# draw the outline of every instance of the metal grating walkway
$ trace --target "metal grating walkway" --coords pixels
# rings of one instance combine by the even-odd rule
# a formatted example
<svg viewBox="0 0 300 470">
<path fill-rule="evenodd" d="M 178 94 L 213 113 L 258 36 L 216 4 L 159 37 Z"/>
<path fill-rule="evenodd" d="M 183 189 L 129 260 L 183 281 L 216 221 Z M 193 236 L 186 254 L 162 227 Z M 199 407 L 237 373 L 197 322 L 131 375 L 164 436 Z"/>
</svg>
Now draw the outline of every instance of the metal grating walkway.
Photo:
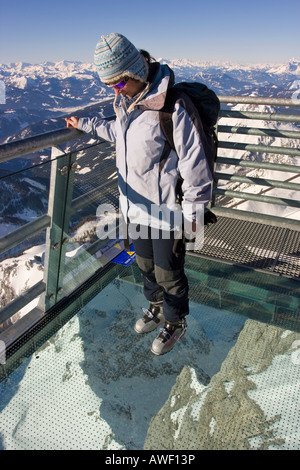
<svg viewBox="0 0 300 470">
<path fill-rule="evenodd" d="M 187 255 L 187 268 L 191 286 L 191 303 L 187 333 L 174 350 L 162 357 L 152 355 L 149 348 L 157 332 L 137 336 L 133 327 L 145 304 L 142 287 L 136 279 L 139 272 L 135 264 L 128 266 L 113 264 L 92 280 L 88 280 L 67 306 L 57 307 L 23 338 L 23 343 L 7 359 L 7 374 L 0 383 L 0 450 L 102 450 L 98 457 L 103 460 L 112 453 L 128 450 L 127 457 L 138 450 L 180 452 L 196 454 L 196 450 L 300 450 L 299 426 L 300 420 L 298 401 L 300 373 L 299 290 L 291 303 L 288 295 L 298 281 Z M 285 322 L 277 322 L 278 313 Z M 285 308 L 290 302 L 290 314 Z M 293 315 L 295 328 L 290 323 Z"/>
<path fill-rule="evenodd" d="M 205 227 L 204 244 L 201 250 L 196 250 L 200 255 L 206 257 L 249 267 L 255 269 L 264 270 L 284 276 L 296 278 L 300 278 L 300 232 L 285 228 L 249 221 L 223 217 L 218 217 L 218 223 Z"/>
</svg>

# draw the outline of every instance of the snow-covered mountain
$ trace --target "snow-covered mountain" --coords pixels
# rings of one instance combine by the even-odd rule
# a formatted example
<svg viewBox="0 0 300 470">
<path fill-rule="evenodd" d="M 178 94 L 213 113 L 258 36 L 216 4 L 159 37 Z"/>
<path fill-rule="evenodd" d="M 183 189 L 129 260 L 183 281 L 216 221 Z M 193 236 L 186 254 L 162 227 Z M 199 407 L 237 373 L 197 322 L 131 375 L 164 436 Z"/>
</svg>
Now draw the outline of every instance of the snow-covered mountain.
<svg viewBox="0 0 300 470">
<path fill-rule="evenodd" d="M 13 138 L 23 138 L 35 134 L 58 128 L 64 127 L 63 121 L 58 118 L 75 110 L 97 104 L 99 112 L 99 102 L 107 100 L 112 94 L 109 88 L 101 85 L 98 77 L 92 65 L 75 62 L 62 61 L 55 63 L 46 62 L 42 64 L 34 65 L 20 62 L 8 65 L 0 65 L 0 79 L 5 83 L 5 104 L 0 105 L 0 123 L 1 129 L 0 142 L 9 141 Z"/>
<path fill-rule="evenodd" d="M 55 63 L 47 62 L 35 65 L 24 63 L 0 65 L 0 78 L 5 84 L 6 104 L 0 104 L 0 141 L 5 142 L 38 134 L 65 126 L 63 116 L 75 113 L 79 115 L 99 113 L 106 116 L 112 114 L 112 105 L 113 93 L 110 88 L 102 85 L 92 64 L 62 61 Z M 253 94 L 264 96 L 291 97 L 293 90 L 292 86 L 300 77 L 300 61 L 293 59 L 286 64 L 278 65 L 267 64 L 245 65 L 222 63 L 193 62 L 186 60 L 171 60 L 161 59 L 161 62 L 167 63 L 174 71 L 178 81 L 187 80 L 198 80 L 206 83 L 219 94 Z M 47 212 L 50 167 L 49 162 L 50 149 L 34 154 L 31 159 L 16 159 L 0 165 L 0 237 L 25 223 Z M 291 139 L 276 139 L 271 137 L 222 134 L 221 139 L 248 142 L 246 143 L 298 147 L 298 141 Z M 37 266 L 29 251 L 28 258 L 11 258 L 11 263 L 15 265 L 21 263 L 29 277 L 24 276 L 24 284 L 31 285 L 30 269 Z M 283 215 L 287 217 L 300 218 L 300 211 L 292 211 L 276 205 L 271 208 L 274 215 Z M 237 205 L 244 210 L 257 210 L 257 203 L 232 200 L 231 205 Z M 298 162 L 297 157 L 270 155 L 273 161 L 294 164 Z M 278 176 L 264 170 L 252 170 L 247 176 L 264 176 L 275 180 Z M 260 121 L 252 124 L 263 129 L 266 126 L 278 128 L 279 123 Z M 244 123 L 228 118 L 222 118 L 219 124 L 242 126 Z M 260 192 L 262 188 L 242 184 L 239 190 Z M 254 110 L 253 105 L 235 105 L 236 110 Z M 260 105 L 256 110 L 274 112 L 275 108 Z M 235 151 L 219 149 L 224 156 L 232 156 Z M 98 175 L 88 183 L 94 186 L 98 184 Z M 297 194 L 291 192 L 284 197 L 298 198 Z M 83 165 L 82 171 L 91 170 L 92 166 Z M 230 189 L 238 183 L 226 183 L 226 187 Z M 270 206 L 260 209 L 270 214 Z M 291 130 L 296 130 L 291 124 L 283 124 Z M 86 176 L 81 184 L 86 184 L 90 177 Z M 38 164 L 25 172 L 20 170 Z M 31 247 L 30 243 L 23 246 L 23 250 Z M 267 195 L 274 195 L 274 190 L 270 190 Z M 247 157 L 248 152 L 244 151 L 241 156 Z M 16 252 L 12 251 L 8 256 L 15 256 Z M 3 305 L 9 300 L 7 296 L 3 301 Z M 257 158 L 265 159 L 264 153 Z M 99 165 L 96 159 L 93 165 Z M 284 179 L 292 175 L 285 174 Z M 20 173 L 9 176 L 16 171 Z M 44 238 L 39 244 L 44 244 Z M 13 285 L 11 291 L 16 291 Z M 298 182 L 300 177 L 293 181 Z"/>
<path fill-rule="evenodd" d="M 76 62 L 61 61 L 56 63 L 46 62 L 34 65 L 22 62 L 0 65 L 0 81 L 4 82 L 6 103 L 0 105 L 0 143 L 23 137 L 64 126 L 61 116 L 71 113 L 79 109 L 93 106 L 93 112 L 98 109 L 101 102 L 102 111 L 107 115 L 111 114 L 112 108 L 108 106 L 107 100 L 111 99 L 113 95 L 111 89 L 101 84 L 93 64 Z M 291 88 L 296 80 L 300 78 L 300 60 L 293 59 L 285 64 L 261 64 L 247 65 L 227 63 L 203 62 L 195 62 L 184 59 L 178 60 L 158 59 L 162 62 L 167 64 L 174 70 L 177 81 L 187 80 L 204 82 L 219 94 L 237 95 L 254 93 L 260 96 L 285 97 L 290 98 L 292 94 Z"/>
<path fill-rule="evenodd" d="M 0 82 L 5 84 L 5 103 L 0 105 L 0 143 L 6 142 L 65 127 L 64 116 L 75 113 L 79 115 L 93 115 L 99 112 L 103 117 L 113 114 L 112 101 L 114 94 L 110 88 L 101 84 L 93 64 L 77 62 L 62 61 L 57 63 L 47 62 L 35 65 L 21 62 L 0 65 Z M 292 58 L 287 64 L 260 64 L 248 65 L 227 63 L 191 61 L 186 59 L 176 60 L 158 59 L 162 62 L 166 63 L 174 70 L 177 81 L 188 80 L 197 80 L 205 83 L 219 94 L 234 95 L 253 95 L 291 98 L 294 91 L 294 86 L 300 78 L 300 61 Z M 36 217 L 46 211 L 47 201 L 46 197 L 49 172 L 47 165 L 40 166 L 38 172 L 33 170 L 27 174 L 20 173 L 11 178 L 6 175 L 46 161 L 50 154 L 50 149 L 32 155 L 31 160 L 19 158 L 0 164 L 0 183 L 1 197 L 0 202 L 1 228 L 0 235 L 5 233 L 5 224 L 11 227 L 20 225 L 23 220 L 29 220 L 27 216 L 35 210 Z M 222 139 L 241 139 L 250 143 L 261 143 L 276 145 L 275 139 L 255 136 L 222 135 Z M 297 147 L 299 142 L 286 139 L 278 144 Z M 251 105 L 238 105 L 236 109 L 251 109 Z M 37 186 L 46 188 L 37 198 Z M 266 123 L 260 122 L 258 127 L 264 127 Z M 229 118 L 224 124 L 232 124 Z M 288 161 L 294 163 L 295 159 L 288 158 Z M 260 111 L 267 108 L 261 106 Z M 230 151 L 226 151 L 226 155 L 230 155 Z M 22 193 L 24 197 L 22 201 L 20 197 Z M 273 127 L 278 123 L 271 123 Z"/>
<path fill-rule="evenodd" d="M 227 62 L 195 62 L 184 59 L 180 60 L 169 60 L 161 59 L 163 62 L 168 64 L 174 71 L 178 81 L 183 80 L 202 81 L 219 94 L 222 95 L 241 95 L 255 93 L 259 96 L 282 97 L 291 98 L 290 87 L 295 79 L 300 78 L 300 60 L 292 59 L 285 64 L 260 64 L 246 65 Z"/>
<path fill-rule="evenodd" d="M 161 441 L 168 449 L 209 448 L 208 444 L 215 448 L 231 447 L 229 430 L 236 432 L 244 428 L 244 418 L 249 419 L 250 429 L 236 444 L 248 448 L 300 449 L 296 439 L 298 416 L 296 408 L 299 378 L 298 364 L 292 364 L 293 375 L 280 381 L 282 370 L 289 371 L 291 354 L 299 343 L 299 335 L 248 321 L 243 335 L 239 336 L 246 318 L 192 302 L 189 323 L 189 333 L 178 346 L 179 353 L 161 358 L 151 357 L 148 349 L 153 338 L 139 337 L 131 329 L 145 302 L 141 288 L 116 279 L 83 310 L 58 332 L 55 338 L 29 359 L 7 380 L 13 389 L 10 399 L 2 393 L 0 403 L 0 421 L 3 425 L 0 440 L 0 448 L 13 449 L 42 448 L 71 449 L 77 440 L 78 448 L 113 449 L 160 448 Z M 62 61 L 35 65 L 20 63 L 0 66 L 0 79 L 5 83 L 6 105 L 0 104 L 1 143 L 64 127 L 63 116 L 74 112 L 110 114 L 112 94 L 110 89 L 101 85 L 92 65 Z M 173 68 L 178 80 L 198 80 L 206 83 L 219 94 L 255 94 L 261 96 L 291 97 L 293 83 L 300 78 L 300 61 L 293 60 L 281 65 L 245 65 L 193 62 L 186 60 L 162 60 Z M 26 166 L 28 161 L 20 159 L 0 166 L 0 237 L 30 220 L 47 212 L 49 176 L 48 155 L 46 151 L 36 153 L 31 162 L 46 164 L 8 177 L 12 171 Z M 21 248 L 21 252 L 11 254 L 0 263 L 1 307 L 43 278 L 44 238 Z M 297 141 L 267 137 L 234 135 L 234 139 L 256 144 L 299 146 Z M 91 233 L 91 220 L 83 219 L 72 235 L 73 250 L 88 241 L 85 236 Z M 96 159 L 86 166 L 79 161 L 80 171 L 93 173 L 99 163 Z M 296 158 L 275 155 L 270 157 L 286 163 L 296 163 Z M 220 124 L 241 126 L 241 122 L 225 119 Z M 29 386 L 34 373 L 40 379 L 35 388 Z M 250 175 L 275 177 L 269 173 L 256 170 Z M 287 393 L 285 385 L 294 391 L 289 400 L 284 399 Z M 90 177 L 88 184 L 99 185 L 99 179 Z M 234 108 L 252 110 L 252 105 L 238 105 Z M 38 418 L 39 433 L 30 426 Z M 22 316 L 32 305 L 17 313 L 16 318 Z M 262 106 L 258 110 L 273 112 L 273 108 Z M 269 410 L 270 396 L 277 405 Z M 222 150 L 226 156 L 231 156 L 232 150 Z M 262 121 L 255 124 L 262 129 L 266 124 Z M 222 134 L 222 140 L 231 139 L 230 135 Z M 276 402 L 276 389 L 282 398 Z M 238 336 L 239 341 L 235 349 L 231 350 Z M 222 363 L 230 350 L 227 363 Z M 252 203 L 244 203 L 248 211 Z M 276 129 L 278 124 L 266 123 Z M 257 422 L 261 427 L 254 429 Z"/>
</svg>

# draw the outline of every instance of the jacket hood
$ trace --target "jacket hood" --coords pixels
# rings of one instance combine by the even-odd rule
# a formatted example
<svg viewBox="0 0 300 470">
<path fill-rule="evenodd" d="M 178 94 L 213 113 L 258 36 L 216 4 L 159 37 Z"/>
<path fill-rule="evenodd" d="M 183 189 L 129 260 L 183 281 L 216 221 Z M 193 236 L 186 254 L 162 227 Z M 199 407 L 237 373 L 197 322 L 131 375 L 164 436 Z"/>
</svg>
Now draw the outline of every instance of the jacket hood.
<svg viewBox="0 0 300 470">
<path fill-rule="evenodd" d="M 168 88 L 172 87 L 175 81 L 174 72 L 170 69 L 168 65 L 156 62 L 154 63 L 150 63 L 149 68 L 149 73 L 147 79 L 147 81 L 149 84 L 145 91 L 145 95 L 141 97 L 136 107 L 139 109 L 161 110 L 164 105 L 167 93 Z"/>
</svg>

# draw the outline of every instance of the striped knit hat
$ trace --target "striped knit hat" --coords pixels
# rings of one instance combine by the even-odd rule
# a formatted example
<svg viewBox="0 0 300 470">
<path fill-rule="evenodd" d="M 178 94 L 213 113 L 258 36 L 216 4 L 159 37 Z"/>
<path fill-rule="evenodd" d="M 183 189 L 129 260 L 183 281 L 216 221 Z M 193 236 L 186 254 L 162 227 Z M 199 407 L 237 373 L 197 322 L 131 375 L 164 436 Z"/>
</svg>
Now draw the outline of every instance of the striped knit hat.
<svg viewBox="0 0 300 470">
<path fill-rule="evenodd" d="M 100 41 L 97 44 L 94 56 L 95 65 L 101 81 L 107 84 L 114 83 L 121 81 L 124 75 L 142 82 L 146 82 L 148 71 L 148 64 L 144 58 L 130 41 L 122 35 L 117 33 L 112 33 L 106 36 L 102 36 Z"/>
</svg>

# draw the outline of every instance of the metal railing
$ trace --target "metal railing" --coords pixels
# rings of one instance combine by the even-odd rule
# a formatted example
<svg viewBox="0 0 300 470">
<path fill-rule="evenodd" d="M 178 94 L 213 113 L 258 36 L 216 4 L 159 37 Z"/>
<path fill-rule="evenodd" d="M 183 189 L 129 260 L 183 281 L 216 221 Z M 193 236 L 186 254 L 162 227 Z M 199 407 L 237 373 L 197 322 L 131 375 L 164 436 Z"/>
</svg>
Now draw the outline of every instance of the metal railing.
<svg viewBox="0 0 300 470">
<path fill-rule="evenodd" d="M 78 159 L 82 153 L 100 153 L 105 142 L 101 140 L 88 144 L 84 143 L 73 151 L 63 151 L 59 146 L 72 140 L 83 139 L 87 134 L 73 129 L 63 129 L 47 133 L 0 146 L 0 162 L 4 162 L 15 158 L 27 156 L 30 158 L 32 153 L 37 151 L 51 148 L 51 154 L 50 158 L 51 168 L 49 182 L 49 190 L 48 213 L 34 219 L 0 238 L 0 255 L 3 255 L 19 245 L 25 240 L 41 234 L 46 230 L 46 247 L 44 259 L 44 278 L 0 309 L 0 326 L 9 320 L 21 309 L 39 297 L 39 303 L 33 310 L 34 321 L 39 319 L 64 296 L 63 286 L 66 275 L 65 265 L 68 260 L 66 256 L 66 246 L 69 239 L 69 223 L 72 216 L 81 211 L 108 192 L 113 185 L 117 188 L 116 175 L 107 180 L 100 181 L 88 190 L 74 197 L 73 191 Z M 103 244 L 103 240 L 97 240 L 78 256 L 78 264 L 88 262 Z M 79 286 L 72 278 L 71 282 L 73 289 Z M 101 262 L 94 269 L 101 267 Z M 5 332 L 1 335 L 6 339 Z M 24 249 L 20 249 L 21 254 Z"/>
<path fill-rule="evenodd" d="M 0 325 L 13 316 L 18 310 L 39 296 L 44 300 L 39 303 L 37 317 L 46 313 L 61 297 L 61 281 L 58 267 L 65 256 L 65 247 L 68 230 L 67 226 L 72 212 L 86 206 L 109 187 L 107 180 L 103 182 L 83 195 L 72 199 L 74 173 L 78 151 L 65 153 L 57 149 L 58 146 L 69 141 L 83 138 L 85 134 L 76 130 L 67 128 L 6 144 L 0 146 L 0 163 L 51 147 L 52 151 L 51 159 L 52 163 L 49 196 L 48 213 L 43 215 L 0 238 L 0 254 L 7 252 L 27 238 L 47 230 L 44 279 L 5 306 L 0 311 Z M 300 191 L 300 184 L 289 181 L 276 181 L 272 179 L 254 177 L 238 173 L 226 174 L 220 169 L 225 165 L 231 165 L 238 169 L 258 168 L 291 173 L 297 176 L 300 172 L 300 166 L 245 158 L 221 156 L 223 150 L 243 151 L 255 153 L 262 152 L 295 157 L 300 157 L 300 148 L 248 144 L 241 142 L 230 142 L 220 139 L 216 176 L 218 181 L 225 180 L 231 183 L 254 185 L 261 185 L 270 189 L 278 188 L 296 191 Z M 236 198 L 245 201 L 253 200 L 269 204 L 283 205 L 300 209 L 299 199 L 282 198 L 263 194 L 253 194 L 242 190 L 224 188 L 217 184 L 213 192 L 212 208 L 216 214 L 232 217 L 242 217 L 252 220 L 264 220 L 268 224 L 285 224 L 300 231 L 299 221 L 266 214 L 263 215 L 218 204 L 218 198 L 224 198 L 228 201 Z M 218 127 L 218 134 L 266 136 L 275 138 L 300 139 L 300 130 L 284 130 L 226 125 L 222 123 Z M 281 113 L 264 113 L 249 111 L 221 110 L 221 118 L 273 121 L 300 123 L 300 115 Z M 250 97 L 219 96 L 221 103 L 240 103 L 263 104 L 288 107 L 300 105 L 290 100 Z M 104 141 L 96 142 L 96 148 L 100 148 Z M 94 251 L 98 248 L 97 242 Z"/>
<path fill-rule="evenodd" d="M 264 221 L 269 224 L 290 227 L 300 231 L 300 220 L 261 213 L 257 207 L 255 211 L 240 210 L 236 207 L 247 201 L 255 201 L 259 203 L 284 206 L 291 208 L 300 209 L 300 197 L 294 198 L 265 195 L 268 191 L 276 189 L 294 191 L 300 191 L 300 183 L 290 182 L 300 175 L 300 165 L 292 163 L 275 163 L 265 157 L 258 160 L 254 156 L 260 154 L 300 157 L 300 144 L 295 148 L 284 146 L 246 143 L 232 140 L 228 141 L 220 139 L 220 134 L 230 134 L 234 136 L 254 136 L 287 139 L 300 139 L 300 130 L 260 128 L 250 126 L 253 120 L 300 124 L 300 115 L 283 112 L 259 112 L 244 110 L 221 110 L 220 118 L 243 121 L 243 125 L 227 125 L 222 123 L 218 125 L 219 147 L 217 160 L 216 183 L 213 190 L 212 203 L 213 210 L 216 214 L 256 221 Z M 300 107 L 300 100 L 283 99 L 256 97 L 219 96 L 221 103 L 264 105 L 270 105 L 282 108 Z M 284 181 L 264 177 L 248 176 L 250 169 L 268 170 L 292 173 L 293 176 Z M 250 154 L 247 159 L 244 154 L 241 158 L 221 155 L 223 150 L 241 151 Z M 265 187 L 258 194 L 239 189 L 241 185 Z M 220 180 L 228 182 L 237 183 L 234 188 L 221 187 Z M 223 168 L 227 166 L 234 166 L 234 173 L 226 173 Z M 231 203 L 237 198 L 241 202 Z"/>
</svg>

